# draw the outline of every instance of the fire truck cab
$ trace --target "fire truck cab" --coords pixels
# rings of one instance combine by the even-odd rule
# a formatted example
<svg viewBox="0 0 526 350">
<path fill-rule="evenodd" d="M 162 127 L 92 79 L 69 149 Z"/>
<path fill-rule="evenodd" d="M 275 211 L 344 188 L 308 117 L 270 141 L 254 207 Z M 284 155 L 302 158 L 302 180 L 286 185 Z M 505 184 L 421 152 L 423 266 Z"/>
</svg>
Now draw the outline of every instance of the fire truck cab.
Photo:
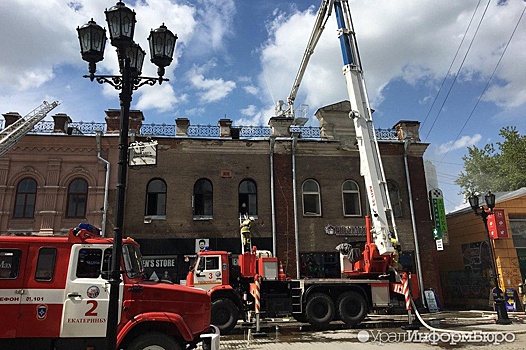
<svg viewBox="0 0 526 350">
<path fill-rule="evenodd" d="M 90 225 L 82 224 L 70 230 L 68 237 L 0 236 L 0 305 L 2 312 L 0 319 L 0 349 L 105 349 L 110 285 L 107 280 L 112 252 L 112 239 L 99 237 L 97 229 Z M 117 344 L 119 349 L 143 349 L 153 346 L 160 349 L 173 349 L 192 348 L 200 339 L 200 335 L 208 332 L 210 328 L 210 299 L 206 292 L 182 286 L 144 280 L 139 246 L 132 238 L 125 238 L 122 247 L 122 281 L 119 287 L 119 318 Z"/>
</svg>

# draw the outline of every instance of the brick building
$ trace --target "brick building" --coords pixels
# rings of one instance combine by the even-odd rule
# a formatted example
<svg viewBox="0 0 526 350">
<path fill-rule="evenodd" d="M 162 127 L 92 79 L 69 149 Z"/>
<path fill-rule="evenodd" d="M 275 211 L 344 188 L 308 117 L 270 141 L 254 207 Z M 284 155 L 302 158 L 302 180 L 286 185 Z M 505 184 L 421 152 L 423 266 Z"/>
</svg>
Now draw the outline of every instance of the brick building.
<svg viewBox="0 0 526 350">
<path fill-rule="evenodd" d="M 344 241 L 359 244 L 365 241 L 364 228 L 368 205 L 363 180 L 360 174 L 359 152 L 355 144 L 354 127 L 348 116 L 350 104 L 346 101 L 318 109 L 316 116 L 320 122 L 320 135 L 316 138 L 308 138 L 292 126 L 290 118 L 276 117 L 270 119 L 271 134 L 264 137 L 239 137 L 237 128 L 232 127 L 230 120 L 220 120 L 218 138 L 198 138 L 189 136 L 190 120 L 178 118 L 176 137 L 158 138 L 157 166 L 153 168 L 133 168 L 128 174 L 125 232 L 139 241 L 145 255 L 155 256 L 151 263 L 169 261 L 176 266 L 171 269 L 155 269 L 156 274 L 167 272 L 175 281 L 184 278 L 188 267 L 188 262 L 195 253 L 200 240 L 205 240 L 211 249 L 229 251 L 238 255 L 241 251 L 239 217 L 244 211 L 257 218 L 252 227 L 252 243 L 260 249 L 274 251 L 283 263 L 287 273 L 295 278 L 298 267 L 301 276 L 338 277 L 340 273 L 338 255 L 335 247 Z M 404 253 L 401 258 L 402 264 L 415 273 L 414 240 L 405 167 L 405 159 L 411 183 L 413 204 L 425 285 L 440 292 L 440 282 L 436 263 L 437 255 L 432 233 L 422 156 L 428 145 L 420 142 L 418 135 L 419 122 L 401 121 L 395 127 L 397 133 L 391 139 L 379 141 L 380 150 L 393 204 L 400 240 Z"/>
<path fill-rule="evenodd" d="M 52 117 L 54 121 L 43 121 L 37 124 L 33 130 L 22 138 L 16 145 L 0 158 L 0 235 L 60 235 L 67 234 L 69 228 L 77 226 L 80 222 L 88 222 L 98 227 L 106 227 L 107 236 L 111 234 L 117 173 L 119 123 L 120 110 L 107 110 L 106 115 L 106 123 L 72 123 L 71 118 L 63 113 L 58 113 Z M 131 129 L 138 130 L 144 118 L 141 111 L 131 111 Z M 16 112 L 3 113 L 5 128 L 22 117 Z M 105 131 L 102 136 L 96 136 L 96 130 Z M 103 205 L 107 196 L 107 206 Z"/>
<path fill-rule="evenodd" d="M 234 127 L 229 119 L 220 119 L 217 127 L 204 127 L 198 135 L 188 119 L 178 118 L 174 127 L 141 125 L 144 118 L 140 111 L 131 111 L 132 140 L 143 141 L 153 137 L 158 143 L 156 167 L 133 167 L 128 170 L 124 234 L 141 242 L 147 272 L 178 282 L 184 278 L 201 240 L 211 248 L 230 251 L 235 255 L 241 252 L 239 218 L 241 212 L 255 218 L 252 228 L 252 244 L 277 254 L 289 275 L 321 277 L 338 277 L 340 269 L 336 246 L 344 241 L 358 245 L 365 240 L 364 219 L 368 206 L 353 124 L 348 117 L 350 103 L 346 101 L 318 109 L 319 128 L 293 127 L 289 118 L 275 117 L 270 120 L 270 127 Z M 108 110 L 105 124 L 93 125 L 70 122 L 69 117 L 58 115 L 46 133 L 34 132 L 25 136 L 18 145 L 0 158 L 0 234 L 37 234 L 60 235 L 83 220 L 98 226 L 106 222 L 106 234 L 111 236 L 117 178 L 119 110 Z M 418 135 L 419 122 L 401 121 L 391 130 L 377 133 L 403 253 L 400 260 L 406 269 L 416 272 L 414 234 L 418 237 L 424 285 L 441 293 L 435 244 L 432 236 L 423 160 L 423 155 L 428 145 L 420 142 Z M 31 179 L 36 191 L 25 193 L 21 184 L 24 179 Z M 79 193 L 72 190 L 78 178 L 82 186 Z M 161 137 L 158 131 L 164 128 L 172 130 Z M 107 211 L 103 210 L 105 195 L 108 199 Z M 98 144 L 95 130 L 102 130 Z M 22 202 L 22 214 L 14 214 Z M 409 195 L 407 176 L 411 184 L 411 199 Z M 414 212 L 414 228 L 410 202 Z"/>
</svg>

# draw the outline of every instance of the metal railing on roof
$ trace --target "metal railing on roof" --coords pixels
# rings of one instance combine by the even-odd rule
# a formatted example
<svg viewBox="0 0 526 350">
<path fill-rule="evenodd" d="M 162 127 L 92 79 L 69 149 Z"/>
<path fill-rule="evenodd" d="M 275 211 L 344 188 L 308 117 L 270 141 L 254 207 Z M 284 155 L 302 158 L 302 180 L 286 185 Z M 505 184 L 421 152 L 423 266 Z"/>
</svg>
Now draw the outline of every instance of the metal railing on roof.
<svg viewBox="0 0 526 350">
<path fill-rule="evenodd" d="M 232 126 L 232 134 L 238 133 L 240 139 L 248 139 L 267 138 L 271 136 L 271 128 L 268 126 Z M 142 124 L 139 135 L 154 137 L 176 137 L 176 126 L 172 124 L 155 124 Z M 70 122 L 68 125 L 68 134 L 77 135 L 93 135 L 98 131 L 106 132 L 106 123 L 96 122 L 84 122 Z M 187 130 L 187 137 L 192 138 L 220 138 L 220 130 L 219 126 L 205 125 L 190 125 Z M 319 127 L 311 126 L 291 126 L 290 131 L 300 133 L 300 138 L 317 140 L 321 139 L 321 132 Z M 381 141 L 398 140 L 397 131 L 394 129 L 375 129 L 377 139 Z M 54 121 L 42 121 L 37 123 L 30 133 L 54 133 Z"/>
</svg>

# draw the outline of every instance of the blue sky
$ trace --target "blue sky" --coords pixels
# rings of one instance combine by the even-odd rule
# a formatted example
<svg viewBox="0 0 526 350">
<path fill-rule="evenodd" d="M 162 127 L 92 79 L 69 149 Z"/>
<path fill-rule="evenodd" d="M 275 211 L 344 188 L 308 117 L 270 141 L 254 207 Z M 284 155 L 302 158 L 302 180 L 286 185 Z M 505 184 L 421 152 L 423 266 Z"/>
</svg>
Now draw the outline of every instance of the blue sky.
<svg viewBox="0 0 526 350">
<path fill-rule="evenodd" d="M 444 193 L 446 207 L 449 212 L 463 202 L 454 180 L 463 167 L 462 157 L 471 145 L 482 146 L 500 141 L 497 131 L 504 126 L 515 126 L 521 134 L 526 134 L 526 70 L 522 66 L 526 59 L 526 19 L 519 20 L 526 4 L 520 0 L 501 1 L 475 0 L 450 1 L 412 0 L 398 1 L 376 0 L 349 1 L 355 27 L 376 128 L 390 128 L 400 120 L 416 120 L 421 122 L 421 139 L 431 144 L 424 156 L 437 166 L 439 184 Z M 143 110 L 147 123 L 173 123 L 177 117 L 188 117 L 192 124 L 216 124 L 220 118 L 229 118 L 239 125 L 266 125 L 277 100 L 287 100 L 321 0 L 143 0 L 124 2 L 137 12 L 136 42 L 146 49 L 149 30 L 163 23 L 179 36 L 174 61 L 165 74 L 171 81 L 160 86 L 142 88 L 133 94 L 132 108 Z M 44 100 L 58 100 L 62 103 L 54 112 L 67 113 L 75 121 L 103 121 L 105 109 L 119 108 L 117 90 L 81 78 L 87 71 L 87 64 L 80 57 L 76 28 L 92 18 L 105 28 L 104 9 L 114 5 L 115 1 L 89 0 L 2 0 L 0 6 L 0 114 L 15 110 L 24 116 Z M 309 106 L 309 125 L 318 125 L 312 115 L 319 107 L 347 99 L 334 15 L 329 20 L 307 70 L 296 101 Z M 117 62 L 113 47 L 108 42 L 104 61 L 96 65 L 99 74 L 116 74 Z M 146 60 L 142 75 L 156 76 L 156 67 Z"/>
</svg>

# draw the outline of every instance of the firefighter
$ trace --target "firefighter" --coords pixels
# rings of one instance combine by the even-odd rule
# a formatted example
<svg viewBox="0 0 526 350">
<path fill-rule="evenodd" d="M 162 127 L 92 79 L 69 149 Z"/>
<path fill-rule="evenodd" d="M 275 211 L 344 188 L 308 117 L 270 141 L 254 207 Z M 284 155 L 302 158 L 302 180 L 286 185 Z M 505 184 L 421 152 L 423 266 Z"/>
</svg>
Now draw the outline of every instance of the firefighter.
<svg viewBox="0 0 526 350">
<path fill-rule="evenodd" d="M 240 230 L 242 242 L 243 252 L 247 251 L 248 252 L 252 251 L 251 250 L 251 232 L 250 230 L 253 219 L 251 218 L 245 217 L 244 219 L 240 219 L 240 226 L 241 230 Z"/>
<path fill-rule="evenodd" d="M 401 270 L 404 268 L 403 267 L 399 262 L 399 255 L 401 251 L 401 247 L 399 243 L 395 237 L 391 237 L 391 242 L 394 248 L 393 255 L 393 263 L 392 267 L 396 270 Z"/>
</svg>

